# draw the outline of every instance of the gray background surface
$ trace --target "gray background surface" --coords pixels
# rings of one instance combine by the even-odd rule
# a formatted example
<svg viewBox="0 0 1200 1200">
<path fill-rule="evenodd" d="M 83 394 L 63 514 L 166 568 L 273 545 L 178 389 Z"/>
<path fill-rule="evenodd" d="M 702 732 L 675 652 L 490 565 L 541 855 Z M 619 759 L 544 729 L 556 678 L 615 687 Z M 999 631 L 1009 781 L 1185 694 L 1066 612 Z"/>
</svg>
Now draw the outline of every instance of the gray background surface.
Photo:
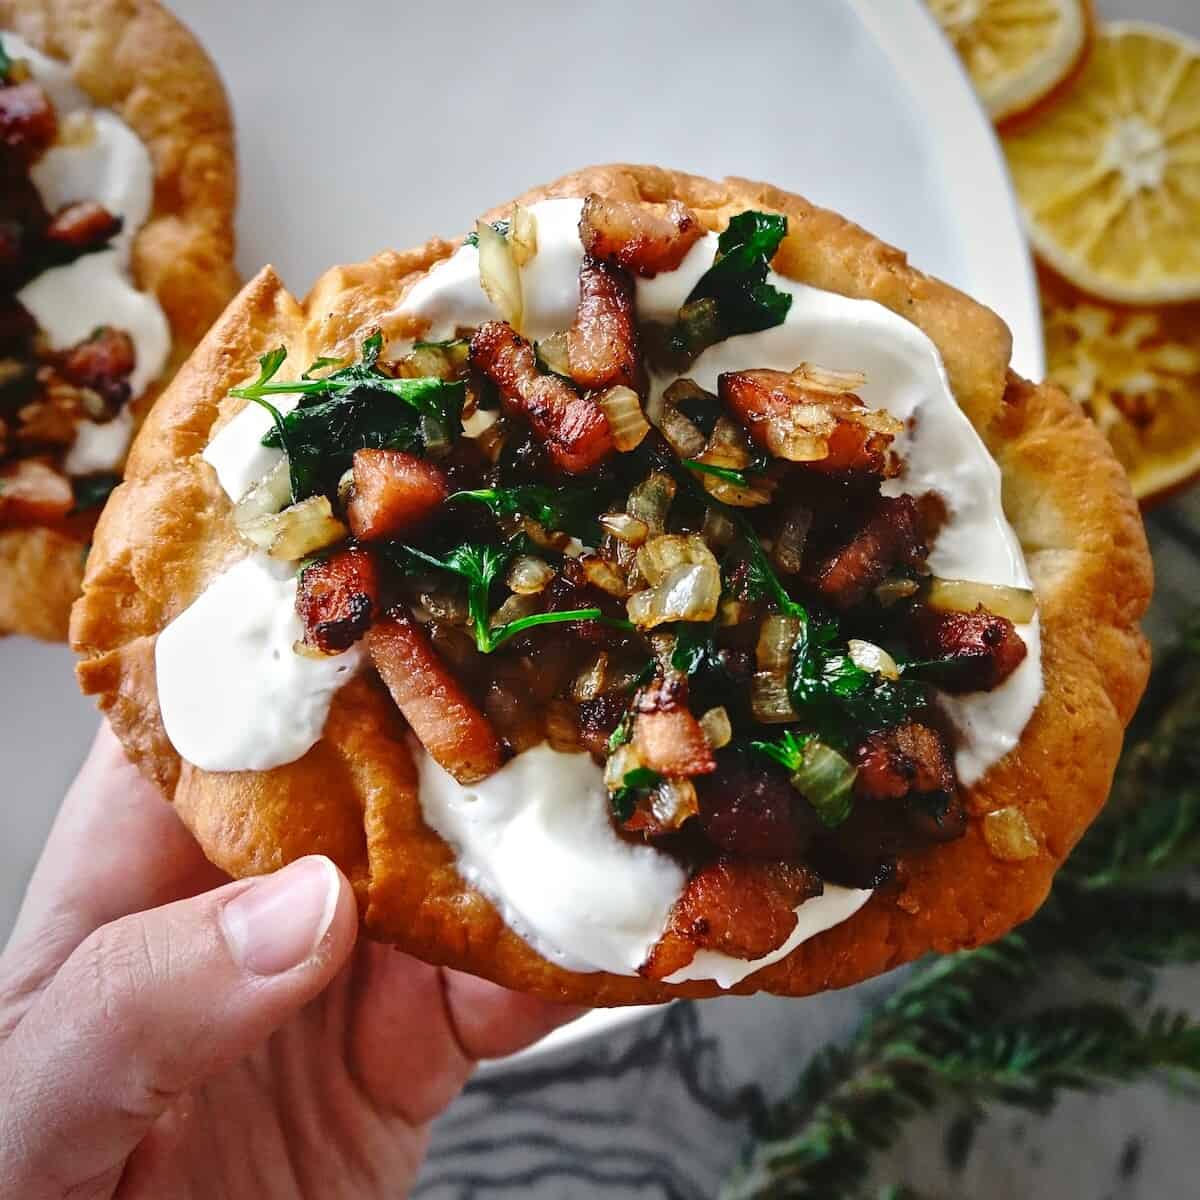
<svg viewBox="0 0 1200 1200">
<path fill-rule="evenodd" d="M 724 1000 L 676 1008 L 612 1038 L 515 1072 L 492 1076 L 468 1093 L 440 1126 L 423 1188 L 428 1196 L 706 1196 L 734 1157 L 758 1103 L 783 1091 L 812 1047 L 847 1031 L 884 982 L 851 991 L 806 1002 Z M 587 115 L 563 107 L 558 137 L 542 109 L 551 102 L 539 81 L 535 43 L 514 39 L 512 19 L 455 29 L 454 5 L 428 10 L 349 0 L 336 9 L 336 21 L 351 23 L 389 11 L 396 72 L 403 72 L 405 55 L 451 54 L 455 37 L 481 39 L 487 48 L 476 90 L 426 96 L 410 113 L 390 111 L 388 74 L 339 60 L 328 5 L 292 3 L 288 20 L 321 22 L 322 37 L 294 70 L 311 76 L 311 90 L 272 119 L 313 130 L 311 152 L 299 163 L 283 156 L 269 120 L 239 122 L 246 184 L 239 234 L 243 270 L 275 258 L 291 286 L 303 289 L 321 265 L 466 224 L 473 192 L 468 179 L 461 213 L 433 200 L 421 180 L 449 157 L 439 142 L 486 112 L 492 89 L 521 89 L 547 135 L 517 164 L 501 130 L 479 142 L 480 173 L 509 195 L 531 178 L 549 177 L 579 156 L 563 147 Z M 978 1198 L 1169 1200 L 1197 1195 L 1196 1107 L 1151 1086 L 1107 1097 L 1069 1100 L 1043 1123 L 999 1114 L 987 1123 L 963 1174 L 947 1170 L 940 1121 L 924 1122 L 894 1158 L 905 1176 L 941 1195 Z M 95 718 L 90 705 L 63 685 L 71 660 L 64 648 L 40 648 L 34 657 L 12 641 L 0 646 L 0 938 L 7 929 L 62 790 L 76 769 Z M 1200 499 L 1183 497 L 1150 520 L 1159 581 L 1150 632 L 1159 636 L 1193 607 L 1200 589 Z M 218 53 L 234 39 L 265 53 L 274 5 L 246 4 L 233 13 L 224 0 L 183 0 L 175 6 Z M 696 168 L 770 175 L 771 129 L 733 145 L 710 145 L 684 122 L 677 134 L 691 150 L 673 157 Z M 411 157 L 413 188 L 395 196 L 396 217 L 388 231 L 310 200 L 309 189 L 358 191 L 386 212 L 396 173 L 380 169 L 379 155 Z M 324 116 L 331 88 L 354 90 L 355 106 L 378 130 L 378 147 L 342 162 Z M 1198 0 L 1099 0 L 1104 15 L 1162 21 L 1200 36 Z M 686 51 L 699 72 L 723 68 L 721 22 L 730 7 L 698 4 Z M 1160 998 L 1200 1010 L 1200 984 L 1195 973 L 1174 972 Z M 238 113 L 278 109 L 278 99 L 248 76 L 236 96 Z M 653 148 L 635 122 L 624 144 L 586 158 L 654 158 Z M 658 42 L 653 30 L 632 40 L 629 73 L 656 59 Z M 602 18 L 599 5 L 575 12 L 545 4 L 546 18 L 579 21 Z M 785 87 L 758 69 L 746 87 Z M 801 7 L 779 3 L 755 8 L 778 17 Z M 845 196 L 817 197 L 853 211 Z M 765 98 L 786 108 L 786 89 Z M 329 180 L 330 159 L 338 161 L 340 180 Z"/>
</svg>

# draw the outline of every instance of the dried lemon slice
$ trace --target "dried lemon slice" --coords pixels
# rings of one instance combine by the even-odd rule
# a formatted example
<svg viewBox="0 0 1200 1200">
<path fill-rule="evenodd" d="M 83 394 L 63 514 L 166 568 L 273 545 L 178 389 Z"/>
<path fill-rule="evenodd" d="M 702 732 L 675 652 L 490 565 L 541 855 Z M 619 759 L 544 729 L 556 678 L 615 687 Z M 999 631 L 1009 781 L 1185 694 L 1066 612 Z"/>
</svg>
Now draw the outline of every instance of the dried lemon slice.
<svg viewBox="0 0 1200 1200">
<path fill-rule="evenodd" d="M 1083 0 L 928 0 L 930 8 L 960 55 L 990 115 L 998 123 L 1028 112 L 1064 82 L 1080 63 L 1088 47 L 1091 24 L 1090 6 Z"/>
<path fill-rule="evenodd" d="M 1112 306 L 1087 298 L 1043 270 L 1041 284 L 1049 377 L 1080 402 L 1103 430 L 1130 477 L 1135 494 L 1144 503 L 1173 490 L 1200 473 L 1200 306 L 1168 306 L 1141 310 Z"/>
<path fill-rule="evenodd" d="M 1119 303 L 1140 304 L 1200 300 L 1200 44 L 1168 30 L 1135 22 L 1105 26 L 1076 85 L 1031 128 L 1004 138 L 1004 146 L 1035 249 L 1052 267 L 1085 292 Z"/>
</svg>

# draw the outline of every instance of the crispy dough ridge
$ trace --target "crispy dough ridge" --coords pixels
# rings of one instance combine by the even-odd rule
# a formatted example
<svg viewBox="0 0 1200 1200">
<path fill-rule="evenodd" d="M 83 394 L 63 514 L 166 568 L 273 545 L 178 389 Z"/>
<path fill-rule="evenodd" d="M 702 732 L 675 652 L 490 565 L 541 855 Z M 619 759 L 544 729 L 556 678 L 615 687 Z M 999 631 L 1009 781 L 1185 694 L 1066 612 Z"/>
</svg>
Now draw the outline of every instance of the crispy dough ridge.
<svg viewBox="0 0 1200 1200">
<path fill-rule="evenodd" d="M 1009 334 L 999 318 L 951 288 L 914 270 L 900 253 L 842 218 L 770 186 L 731 178 L 719 183 L 654 167 L 609 166 L 580 171 L 521 199 L 599 192 L 651 201 L 684 200 L 711 230 L 749 206 L 783 211 L 791 226 L 775 267 L 806 283 L 886 304 L 925 330 L 943 353 L 955 395 L 995 454 L 1003 472 L 1006 511 L 1026 551 L 1041 605 L 1046 692 L 1019 745 L 969 792 L 970 824 L 964 839 L 902 859 L 898 884 L 880 892 L 857 914 L 731 990 L 799 995 L 847 986 L 931 951 L 975 946 L 1001 935 L 1040 906 L 1058 866 L 1104 803 L 1126 725 L 1146 682 L 1149 650 L 1137 626 L 1151 590 L 1151 567 L 1142 527 L 1126 481 L 1101 434 L 1059 390 L 1031 385 L 1008 372 Z M 227 420 L 242 404 L 227 389 L 255 373 L 254 355 L 283 340 L 299 357 L 351 352 L 365 328 L 379 324 L 390 337 L 414 334 L 393 312 L 401 295 L 425 269 L 452 252 L 455 244 L 438 240 L 404 254 L 391 253 L 325 274 L 301 307 L 268 268 L 247 286 L 161 399 L 137 440 L 128 475 L 102 516 L 71 627 L 82 687 L 98 696 L 131 756 L 163 788 L 213 861 L 235 876 L 258 872 L 319 848 L 333 854 L 355 883 L 367 932 L 432 962 L 467 970 L 515 988 L 577 1003 L 617 1005 L 720 994 L 716 983 L 663 984 L 600 973 L 572 973 L 547 963 L 506 926 L 493 905 L 459 878 L 451 849 L 423 823 L 401 720 L 381 689 L 363 678 L 336 695 L 325 739 L 298 762 L 261 774 L 212 774 L 180 762 L 161 729 L 154 684 L 153 638 L 227 562 L 238 556 L 226 499 L 199 453 L 214 422 Z M 1022 812 L 1037 841 L 1038 853 L 1020 863 L 997 860 L 982 835 L 986 813 L 1013 805 Z"/>
<path fill-rule="evenodd" d="M 77 84 L 101 107 L 112 109 L 135 130 L 149 150 L 156 174 L 152 216 L 137 234 L 133 247 L 133 275 L 138 286 L 157 296 L 172 330 L 172 351 L 162 377 L 165 382 L 184 361 L 235 292 L 239 282 L 232 262 L 236 174 L 232 120 L 217 69 L 188 30 L 154 0 L 0 0 L 0 31 L 13 31 L 47 54 L 71 64 Z M 0 533 L 0 634 L 19 633 L 50 640 L 66 639 L 70 606 L 80 590 L 87 539 L 75 528 L 69 533 L 39 528 L 15 528 Z M 137 416 L 148 410 L 161 386 L 155 383 L 136 402 Z"/>
</svg>

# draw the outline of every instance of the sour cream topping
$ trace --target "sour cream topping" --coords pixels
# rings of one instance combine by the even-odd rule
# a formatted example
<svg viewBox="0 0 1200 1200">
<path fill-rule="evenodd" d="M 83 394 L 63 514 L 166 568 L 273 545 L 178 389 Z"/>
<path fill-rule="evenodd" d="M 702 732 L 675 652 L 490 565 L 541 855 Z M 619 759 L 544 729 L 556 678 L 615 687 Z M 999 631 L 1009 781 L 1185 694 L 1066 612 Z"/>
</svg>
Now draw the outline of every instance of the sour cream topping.
<svg viewBox="0 0 1200 1200">
<path fill-rule="evenodd" d="M 633 974 L 660 935 L 685 879 L 677 862 L 651 847 L 630 845 L 617 834 L 608 817 L 602 773 L 586 755 L 565 755 L 542 745 L 519 756 L 484 782 L 464 788 L 421 751 L 420 796 L 424 819 L 455 848 L 463 877 L 496 903 L 508 924 L 546 958 L 570 969 Z M 885 408 L 907 424 L 897 446 L 905 460 L 904 475 L 886 485 L 889 493 L 937 491 L 948 517 L 930 556 L 931 568 L 941 576 L 1028 588 L 1029 578 L 1021 548 L 1002 511 L 999 469 L 953 397 L 938 350 L 922 331 L 877 303 L 839 296 L 772 274 L 771 282 L 794 298 L 785 323 L 766 331 L 729 339 L 704 351 L 687 374 L 712 392 L 722 371 L 759 367 L 790 370 L 804 362 L 867 373 L 861 395 L 870 406 Z M 300 748 L 280 742 L 269 756 L 265 748 L 281 735 L 270 723 L 287 673 L 275 668 L 264 676 L 242 669 L 238 680 L 261 695 L 233 720 L 217 687 L 193 705 L 163 705 L 168 734 L 184 756 L 196 762 L 185 745 L 201 745 L 214 769 L 252 769 L 250 748 L 277 763 L 299 755 L 317 738 L 333 691 L 327 678 L 300 672 L 287 680 L 293 707 L 301 703 L 310 717 Z M 961 781 L 971 784 L 1016 744 L 1041 696 L 1042 682 L 1037 621 L 1019 629 L 1030 651 L 1024 665 L 998 690 L 941 700 L 961 734 L 956 763 Z M 525 314 L 522 332 L 534 340 L 569 327 L 575 316 L 582 251 L 577 232 L 581 200 L 559 199 L 535 203 L 538 252 L 521 270 Z M 427 323 L 426 338 L 437 341 L 500 315 L 480 288 L 478 250 L 466 245 L 419 280 L 401 301 L 398 313 Z M 755 963 L 704 950 L 668 982 L 711 978 L 727 988 L 856 912 L 872 893 L 827 885 L 824 895 L 797 908 L 797 926 L 785 944 Z M 229 497 L 238 500 L 278 461 L 280 453 L 260 445 L 271 418 L 251 404 L 220 428 L 203 453 Z M 713 259 L 717 238 L 711 234 L 697 243 L 676 271 L 637 282 L 638 313 L 643 320 L 670 321 Z M 273 624 L 266 607 L 284 603 L 290 614 L 294 592 L 274 594 L 245 578 L 228 583 L 228 573 L 211 586 L 235 590 L 245 629 L 264 639 Z M 208 648 L 228 637 L 225 610 L 218 605 L 198 611 L 186 636 Z M 178 667 L 159 651 L 159 684 Z M 657 394 L 671 381 L 665 376 L 651 382 Z M 393 357 L 406 352 L 408 345 L 392 345 Z M 244 659 L 263 655 L 247 644 Z M 285 412 L 296 398 L 278 397 Z M 163 636 L 201 605 L 199 600 Z"/>
<path fill-rule="evenodd" d="M 94 109 L 86 94 L 74 82 L 68 65 L 40 53 L 14 34 L 0 33 L 8 55 L 27 61 L 34 79 L 45 88 L 57 108 L 60 139 L 37 160 L 29 174 L 51 214 L 68 203 L 92 199 L 125 220 L 122 231 L 105 250 L 85 255 L 68 264 L 43 271 L 17 294 L 54 350 L 66 350 L 102 324 L 127 331 L 135 346 L 136 362 L 130 381 L 133 396 L 140 395 L 162 372 L 171 349 L 170 327 L 155 296 L 137 289 L 131 279 L 131 243 L 152 211 L 154 174 L 149 152 L 133 130 L 111 111 Z M 132 418 L 124 413 L 110 423 L 80 422 L 76 441 L 64 459 L 65 470 L 74 475 L 117 468 L 125 455 L 132 432 Z"/>
<path fill-rule="evenodd" d="M 164 726 L 175 749 L 193 765 L 209 771 L 266 770 L 299 759 L 320 738 L 334 693 L 358 670 L 364 652 L 357 646 L 337 656 L 315 658 L 297 654 L 293 648 L 304 632 L 295 608 L 297 582 L 294 564 L 278 563 L 261 554 L 251 554 L 220 574 L 157 638 L 155 655 L 158 698 Z"/>
</svg>

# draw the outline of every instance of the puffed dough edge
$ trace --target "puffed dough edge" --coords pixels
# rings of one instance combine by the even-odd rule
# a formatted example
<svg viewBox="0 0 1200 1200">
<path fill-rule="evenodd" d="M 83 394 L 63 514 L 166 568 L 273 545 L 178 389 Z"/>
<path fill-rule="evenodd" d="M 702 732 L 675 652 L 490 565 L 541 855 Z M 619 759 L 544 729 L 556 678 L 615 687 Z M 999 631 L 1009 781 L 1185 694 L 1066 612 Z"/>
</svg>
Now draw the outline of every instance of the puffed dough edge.
<svg viewBox="0 0 1200 1200">
<path fill-rule="evenodd" d="M 243 553 L 231 528 L 229 503 L 200 454 L 214 428 L 241 408 L 227 391 L 255 374 L 255 356 L 283 342 L 294 365 L 320 354 L 353 355 L 365 331 L 378 325 L 390 339 L 420 333 L 394 311 L 405 289 L 458 244 L 436 240 L 416 249 L 329 271 L 299 305 L 268 268 L 248 284 L 157 404 L 136 444 L 129 475 L 104 512 L 71 628 L 83 689 L 96 695 L 134 760 L 169 795 L 211 859 L 235 877 L 270 870 L 304 853 L 327 852 L 353 881 L 367 932 L 429 961 L 470 971 L 519 990 L 590 1005 L 622 1005 L 720 994 L 713 982 L 670 986 L 618 975 L 571 973 L 548 963 L 506 927 L 494 907 L 459 878 L 450 849 L 422 820 L 401 718 L 377 680 L 363 675 L 337 694 L 323 740 L 298 762 L 264 773 L 211 774 L 181 762 L 164 734 L 156 701 L 153 639 L 218 572 Z M 874 299 L 918 324 L 940 347 L 955 394 L 1002 467 L 1005 509 L 1025 549 L 1042 613 L 1045 696 L 1016 749 L 969 792 L 970 822 L 964 839 L 902 860 L 898 885 L 881 890 L 859 913 L 731 990 L 801 995 L 853 984 L 933 950 L 949 951 L 993 940 L 1037 910 L 1059 865 L 1104 803 L 1126 726 L 1148 678 L 1148 647 L 1137 626 L 1151 590 L 1151 566 L 1140 518 L 1125 478 L 1101 434 L 1060 390 L 1026 383 L 1008 372 L 1009 332 L 994 314 L 909 266 L 903 255 L 840 217 L 772 187 L 737 179 L 716 182 L 652 167 L 612 166 L 587 169 L 521 198 L 596 192 L 657 202 L 679 197 L 713 230 L 746 208 L 775 209 L 789 216 L 789 234 L 774 265 L 796 279 L 851 296 Z M 1036 853 L 1019 863 L 995 858 L 982 835 L 987 812 L 1018 807 L 1036 840 Z"/>
<path fill-rule="evenodd" d="M 46 54 L 70 63 L 78 84 L 100 107 L 112 109 L 133 128 L 149 149 L 156 173 L 153 212 L 133 242 L 133 272 L 137 285 L 157 296 L 172 330 L 172 351 L 161 380 L 166 381 L 183 362 L 237 290 L 239 282 L 233 265 L 236 170 L 231 114 L 216 69 L 189 31 L 154 0 L 0 0 L 0 32 L 13 31 Z M 70 605 L 79 593 L 87 537 L 74 521 L 71 529 L 17 528 L 0 532 L 0 633 L 18 633 L 49 640 L 66 640 Z M 149 408 L 162 384 L 153 385 L 135 402 L 139 416 Z"/>
</svg>

